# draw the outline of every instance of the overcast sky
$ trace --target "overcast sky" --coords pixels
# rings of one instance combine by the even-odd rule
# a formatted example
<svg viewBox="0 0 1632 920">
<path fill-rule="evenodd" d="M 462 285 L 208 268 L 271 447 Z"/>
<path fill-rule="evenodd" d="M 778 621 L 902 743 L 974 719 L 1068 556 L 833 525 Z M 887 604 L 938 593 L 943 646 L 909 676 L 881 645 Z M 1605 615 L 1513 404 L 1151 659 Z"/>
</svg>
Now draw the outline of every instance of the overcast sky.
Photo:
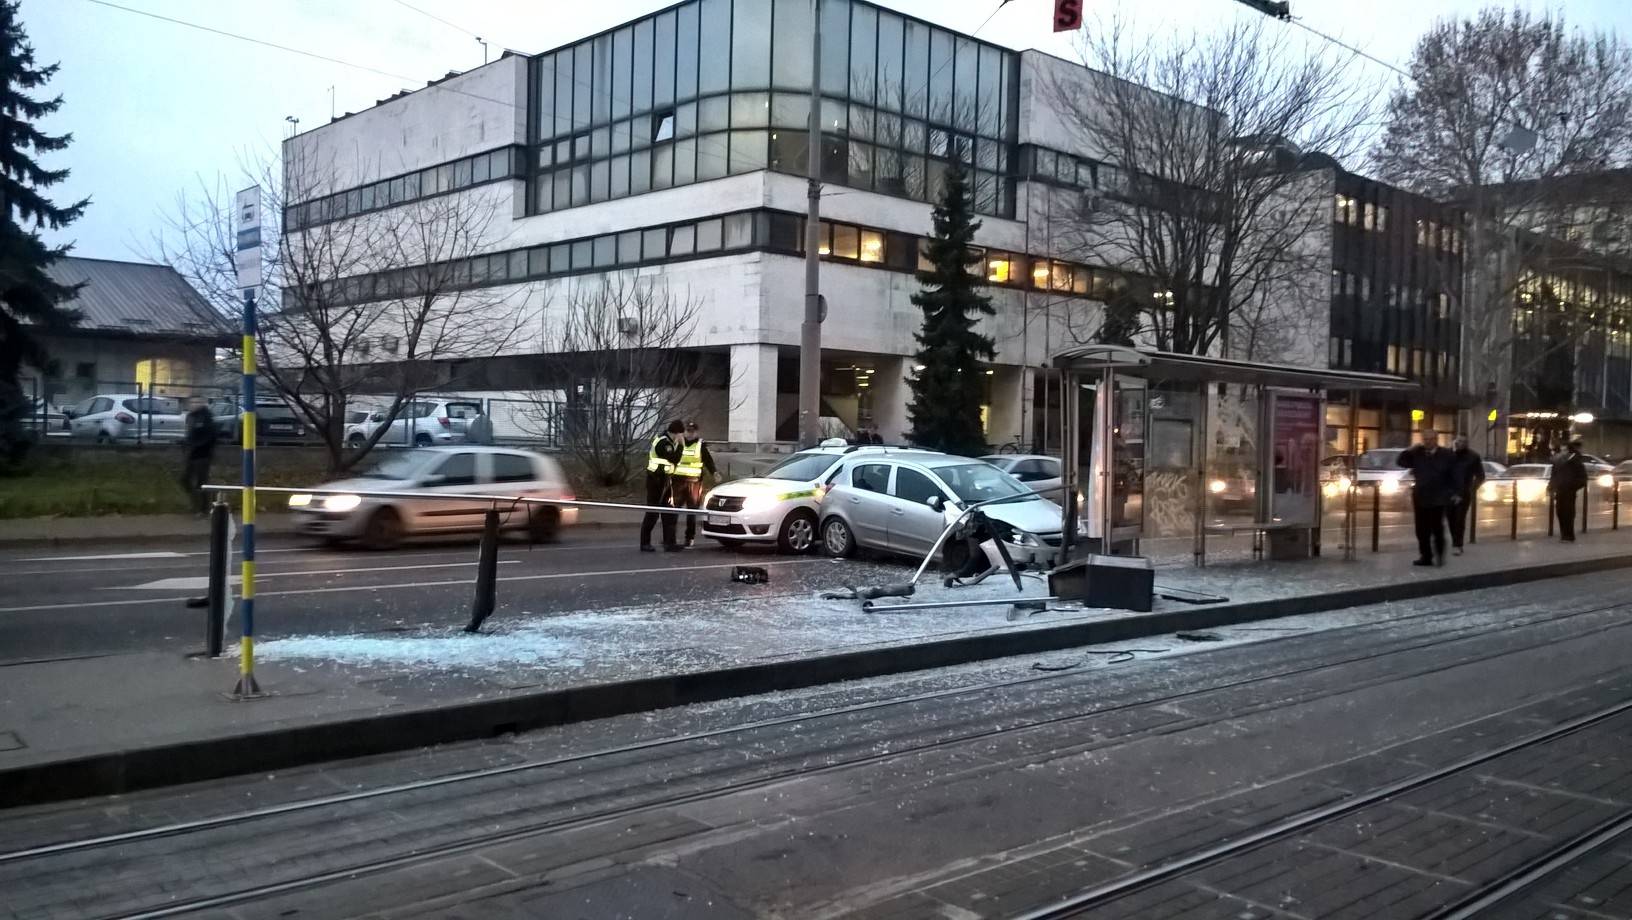
<svg viewBox="0 0 1632 920">
<path fill-rule="evenodd" d="M 324 122 L 333 112 L 356 111 L 403 88 L 482 63 L 483 50 L 472 34 L 486 38 L 495 57 L 503 47 L 534 54 L 670 5 L 670 0 L 405 0 L 446 23 L 391 0 L 113 0 L 109 2 L 346 61 L 348 67 L 80 0 L 22 0 L 22 18 L 42 62 L 61 61 L 62 68 L 50 88 L 66 97 L 64 107 L 45 127 L 75 134 L 70 150 L 47 159 L 47 166 L 71 168 L 73 176 L 54 193 L 61 203 L 88 196 L 94 201 L 84 217 L 61 234 L 82 256 L 121 259 L 142 258 L 178 194 L 203 183 L 242 186 L 239 162 L 271 153 L 294 116 L 306 130 Z M 1436 18 L 1469 13 L 1484 4 L 1475 0 L 1292 0 L 1292 12 L 1303 22 L 1390 62 L 1404 64 L 1415 38 Z M 1210 28 L 1253 13 L 1231 0 L 1086 0 L 1089 10 L 1135 12 L 1145 29 Z M 980 37 L 1017 49 L 1039 48 L 1073 58 L 1069 38 L 1050 33 L 1052 0 L 1011 0 L 979 32 Z M 998 0 L 881 0 L 883 5 L 965 32 L 974 31 L 993 12 Z M 1622 0 L 1517 1 L 1521 7 L 1564 9 L 1572 24 L 1612 29 L 1632 39 L 1632 3 Z M 1394 80 L 1384 68 L 1362 61 L 1365 73 L 1377 80 Z"/>
</svg>

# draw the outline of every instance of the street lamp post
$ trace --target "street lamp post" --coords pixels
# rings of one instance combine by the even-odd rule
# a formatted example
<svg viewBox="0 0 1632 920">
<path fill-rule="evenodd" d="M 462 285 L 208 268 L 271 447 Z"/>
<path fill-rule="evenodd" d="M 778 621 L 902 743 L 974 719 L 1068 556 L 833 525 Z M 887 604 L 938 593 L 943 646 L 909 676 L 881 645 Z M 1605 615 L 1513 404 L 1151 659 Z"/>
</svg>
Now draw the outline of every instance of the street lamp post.
<svg viewBox="0 0 1632 920">
<path fill-rule="evenodd" d="M 808 139 L 804 320 L 801 326 L 799 363 L 799 387 L 798 436 L 801 446 L 813 446 L 820 439 L 820 377 L 822 309 L 819 280 L 819 222 L 821 183 L 821 0 L 812 0 L 812 66 L 807 125 Z"/>
</svg>

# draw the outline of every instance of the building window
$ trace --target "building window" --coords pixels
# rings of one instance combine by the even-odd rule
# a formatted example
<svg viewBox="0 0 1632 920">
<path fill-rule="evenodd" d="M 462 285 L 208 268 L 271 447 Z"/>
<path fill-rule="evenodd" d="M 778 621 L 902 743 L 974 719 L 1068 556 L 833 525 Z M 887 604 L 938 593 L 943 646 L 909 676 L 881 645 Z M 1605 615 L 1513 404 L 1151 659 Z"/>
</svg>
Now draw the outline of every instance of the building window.
<svg viewBox="0 0 1632 920">
<path fill-rule="evenodd" d="M 673 139 L 675 135 L 675 112 L 671 110 L 655 113 L 652 117 L 651 142 L 655 143 Z"/>
<path fill-rule="evenodd" d="M 853 226 L 842 224 L 834 224 L 833 232 L 832 254 L 839 258 L 855 259 L 859 257 L 859 229 Z"/>
<path fill-rule="evenodd" d="M 1369 231 L 1376 229 L 1376 218 L 1377 214 L 1376 207 L 1373 203 L 1368 203 L 1363 204 L 1363 209 L 1362 228 Z"/>
<path fill-rule="evenodd" d="M 992 283 L 1003 284 L 1009 283 L 1011 277 L 1012 263 L 1010 257 L 1007 253 L 992 252 L 987 259 L 987 280 Z"/>
<path fill-rule="evenodd" d="M 884 236 L 882 232 L 874 230 L 862 230 L 860 241 L 860 261 L 874 263 L 883 263 L 885 256 Z"/>
</svg>

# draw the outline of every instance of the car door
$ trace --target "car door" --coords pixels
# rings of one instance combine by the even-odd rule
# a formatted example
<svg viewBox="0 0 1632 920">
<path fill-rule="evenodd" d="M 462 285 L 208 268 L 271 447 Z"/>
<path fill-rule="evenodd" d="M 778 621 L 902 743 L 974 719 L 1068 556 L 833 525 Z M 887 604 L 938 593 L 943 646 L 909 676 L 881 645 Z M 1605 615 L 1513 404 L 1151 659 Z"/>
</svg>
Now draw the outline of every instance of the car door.
<svg viewBox="0 0 1632 920">
<path fill-rule="evenodd" d="M 850 487 L 845 493 L 844 515 L 848 520 L 859 544 L 879 548 L 887 547 L 887 524 L 892 501 L 888 493 L 892 466 L 886 463 L 857 463 L 850 470 Z"/>
<path fill-rule="evenodd" d="M 457 500 L 451 497 L 463 494 L 485 494 L 491 483 L 483 480 L 491 477 L 491 469 L 484 455 L 474 452 L 462 451 L 447 454 L 440 463 L 429 468 L 421 483 L 421 490 L 434 492 L 449 498 L 436 500 L 417 500 L 412 502 L 420 529 L 426 531 L 454 531 L 479 528 L 490 503 Z"/>
<path fill-rule="evenodd" d="M 550 498 L 559 497 L 553 485 L 545 480 L 536 467 L 532 457 L 523 453 L 496 452 L 483 455 L 490 459 L 492 470 L 490 491 L 494 494 Z M 522 505 L 512 509 L 501 506 L 501 523 L 505 526 L 520 525 L 528 520 L 528 506 Z"/>
<path fill-rule="evenodd" d="M 898 466 L 893 480 L 887 538 L 890 550 L 920 557 L 927 554 L 944 529 L 946 519 L 943 510 L 948 497 L 942 488 L 923 472 L 907 466 Z"/>
<path fill-rule="evenodd" d="M 76 405 L 70 424 L 70 431 L 74 436 L 87 437 L 96 437 L 101 420 L 92 416 L 111 410 L 112 401 L 103 397 L 91 397 Z"/>
</svg>

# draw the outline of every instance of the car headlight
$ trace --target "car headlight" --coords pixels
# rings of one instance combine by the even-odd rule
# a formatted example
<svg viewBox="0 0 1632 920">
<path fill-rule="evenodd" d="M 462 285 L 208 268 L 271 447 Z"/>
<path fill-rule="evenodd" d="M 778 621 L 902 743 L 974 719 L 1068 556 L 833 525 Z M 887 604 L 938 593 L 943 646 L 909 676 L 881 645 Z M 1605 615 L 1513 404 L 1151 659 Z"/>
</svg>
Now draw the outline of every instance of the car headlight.
<svg viewBox="0 0 1632 920">
<path fill-rule="evenodd" d="M 1495 484 L 1491 483 L 1486 483 L 1481 487 L 1479 492 L 1481 499 L 1488 501 L 1493 501 L 1497 499 L 1498 495 Z"/>
<path fill-rule="evenodd" d="M 1601 487 L 1606 488 L 1611 488 L 1614 483 L 1614 479 L 1612 475 L 1608 473 L 1604 473 L 1599 476 L 1596 483 Z"/>
<path fill-rule="evenodd" d="M 1401 485 L 1398 479 L 1391 478 L 1381 480 L 1379 487 L 1383 495 L 1392 495 L 1396 494 L 1400 491 Z"/>
<path fill-rule="evenodd" d="M 1209 482 L 1209 489 L 1212 493 L 1217 494 L 1224 492 L 1227 487 L 1227 483 L 1221 479 L 1215 479 Z"/>
<path fill-rule="evenodd" d="M 309 494 L 294 494 L 289 497 L 288 504 L 290 508 L 300 508 L 310 506 L 313 496 Z"/>
<path fill-rule="evenodd" d="M 1346 474 L 1337 480 L 1339 489 L 1344 491 L 1351 489 L 1353 484 L 1350 478 Z"/>
<path fill-rule="evenodd" d="M 1011 542 L 1015 545 L 1026 547 L 1036 547 L 1042 545 L 1036 536 L 1028 532 L 1019 531 L 1015 531 L 1014 538 Z"/>
<path fill-rule="evenodd" d="M 1529 502 L 1537 500 L 1545 491 L 1545 480 L 1526 479 L 1518 481 L 1516 490 L 1519 500 Z"/>
<path fill-rule="evenodd" d="M 343 512 L 353 510 L 361 504 L 361 497 L 354 494 L 328 495 L 323 501 L 323 506 L 325 510 L 333 512 Z"/>
<path fill-rule="evenodd" d="M 751 494 L 745 498 L 742 509 L 745 513 L 755 513 L 765 511 L 774 507 L 779 500 L 778 496 L 765 493 Z"/>
</svg>

